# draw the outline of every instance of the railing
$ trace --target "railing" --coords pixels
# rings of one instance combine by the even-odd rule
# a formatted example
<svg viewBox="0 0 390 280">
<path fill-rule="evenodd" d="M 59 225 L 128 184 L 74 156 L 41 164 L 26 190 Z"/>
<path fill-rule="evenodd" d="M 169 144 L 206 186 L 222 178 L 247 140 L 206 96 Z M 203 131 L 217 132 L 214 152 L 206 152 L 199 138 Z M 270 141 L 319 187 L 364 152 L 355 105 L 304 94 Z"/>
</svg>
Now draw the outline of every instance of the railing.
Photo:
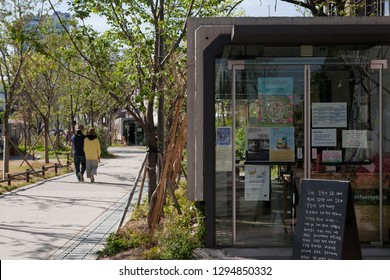
<svg viewBox="0 0 390 280">
<path fill-rule="evenodd" d="M 54 172 L 57 177 L 58 173 L 58 169 L 62 168 L 66 168 L 69 170 L 70 167 L 72 163 L 68 160 L 67 159 L 67 163 L 65 165 L 56 163 L 54 165 L 50 166 L 42 166 L 41 170 L 36 170 L 28 169 L 24 172 L 16 173 L 13 174 L 9 173 L 6 174 L 6 178 L 0 180 L 0 184 L 1 183 L 7 182 L 7 185 L 10 186 L 12 181 L 21 176 L 25 176 L 26 183 L 27 182 L 29 182 L 32 175 L 35 175 L 41 173 L 43 178 L 45 178 L 45 173 L 51 169 L 54 169 Z"/>
</svg>

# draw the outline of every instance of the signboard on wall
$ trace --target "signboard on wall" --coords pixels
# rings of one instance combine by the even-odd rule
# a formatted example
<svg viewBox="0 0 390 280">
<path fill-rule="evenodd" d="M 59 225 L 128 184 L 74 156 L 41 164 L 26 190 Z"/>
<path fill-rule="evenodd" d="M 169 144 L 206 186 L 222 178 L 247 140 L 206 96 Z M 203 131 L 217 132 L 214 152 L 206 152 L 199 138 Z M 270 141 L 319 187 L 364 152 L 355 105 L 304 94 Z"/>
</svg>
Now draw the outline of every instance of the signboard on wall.
<svg viewBox="0 0 390 280">
<path fill-rule="evenodd" d="M 298 211 L 297 224 L 294 236 L 293 259 L 314 260 L 362 259 L 352 195 L 350 181 L 318 180 L 303 179 L 301 183 L 300 201 Z"/>
</svg>

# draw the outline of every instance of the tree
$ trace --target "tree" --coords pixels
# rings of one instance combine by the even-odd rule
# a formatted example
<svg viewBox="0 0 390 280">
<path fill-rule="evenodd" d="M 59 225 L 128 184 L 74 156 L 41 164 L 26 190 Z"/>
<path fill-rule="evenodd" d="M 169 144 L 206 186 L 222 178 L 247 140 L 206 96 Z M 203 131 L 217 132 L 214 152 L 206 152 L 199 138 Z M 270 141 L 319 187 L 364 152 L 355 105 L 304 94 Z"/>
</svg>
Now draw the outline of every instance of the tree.
<svg viewBox="0 0 390 280">
<path fill-rule="evenodd" d="M 310 11 L 313 16 L 353 16 L 361 14 L 366 2 L 361 0 L 354 1 L 346 0 L 336 0 L 332 1 L 322 0 L 302 0 L 304 1 L 296 0 L 282 0 L 282 1 L 293 4 L 299 7 L 302 7 Z M 372 12 L 373 13 L 377 12 L 374 9 Z"/>
<path fill-rule="evenodd" d="M 9 171 L 9 130 L 8 126 L 10 116 L 15 109 L 18 94 L 20 90 L 21 78 L 21 74 L 22 70 L 25 66 L 27 58 L 30 56 L 33 46 L 32 42 L 38 39 L 37 36 L 36 27 L 31 24 L 33 18 L 32 13 L 37 10 L 39 0 L 28 0 L 24 1 L 10 0 L 1 0 L 0 13 L 0 80 L 4 93 L 4 106 L 3 129 L 4 146 L 3 161 L 3 178 Z"/>
<path fill-rule="evenodd" d="M 56 105 L 59 94 L 59 84 L 60 78 L 63 74 L 59 65 L 45 57 L 37 53 L 31 55 L 22 74 L 23 88 L 22 94 L 33 109 L 40 116 L 43 121 L 44 127 L 44 135 L 45 163 L 49 163 L 49 143 L 50 122 L 52 115 L 53 109 Z"/>
</svg>

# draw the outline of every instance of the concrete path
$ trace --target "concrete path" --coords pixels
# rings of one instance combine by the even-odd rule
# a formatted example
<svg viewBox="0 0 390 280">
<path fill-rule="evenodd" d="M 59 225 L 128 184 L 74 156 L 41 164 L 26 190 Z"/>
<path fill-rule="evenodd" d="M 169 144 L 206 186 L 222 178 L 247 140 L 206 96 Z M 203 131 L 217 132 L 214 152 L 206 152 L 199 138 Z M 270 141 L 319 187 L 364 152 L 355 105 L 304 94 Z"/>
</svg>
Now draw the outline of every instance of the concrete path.
<svg viewBox="0 0 390 280">
<path fill-rule="evenodd" d="M 111 159 L 103 159 L 100 164 L 94 184 L 86 179 L 84 183 L 79 183 L 73 173 L 27 186 L 4 195 L 0 196 L 0 259 L 5 260 L 17 259 L 22 260 L 33 259 L 37 260 L 48 259 L 96 259 L 97 251 L 101 249 L 106 238 L 110 233 L 115 231 L 120 220 L 135 179 L 139 172 L 146 150 L 138 147 L 122 147 L 109 150 L 119 157 Z M 138 187 L 132 201 L 136 202 L 138 198 Z M 144 190 L 144 194 L 148 191 Z"/>
</svg>

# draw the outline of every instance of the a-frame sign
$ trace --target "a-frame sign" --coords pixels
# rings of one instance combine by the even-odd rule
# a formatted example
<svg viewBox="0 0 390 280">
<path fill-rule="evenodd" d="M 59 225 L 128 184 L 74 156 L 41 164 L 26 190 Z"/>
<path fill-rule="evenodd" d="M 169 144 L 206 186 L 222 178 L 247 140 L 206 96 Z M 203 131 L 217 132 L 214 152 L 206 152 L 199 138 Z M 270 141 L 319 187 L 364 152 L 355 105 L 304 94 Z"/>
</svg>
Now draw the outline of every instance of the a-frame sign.
<svg viewBox="0 0 390 280">
<path fill-rule="evenodd" d="M 293 259 L 314 260 L 334 260 L 347 259 L 351 260 L 362 259 L 361 251 L 354 208 L 353 199 L 350 183 L 349 181 L 317 180 L 315 179 L 303 179 L 301 183 L 300 200 L 298 208 L 297 224 L 294 236 Z"/>
</svg>

